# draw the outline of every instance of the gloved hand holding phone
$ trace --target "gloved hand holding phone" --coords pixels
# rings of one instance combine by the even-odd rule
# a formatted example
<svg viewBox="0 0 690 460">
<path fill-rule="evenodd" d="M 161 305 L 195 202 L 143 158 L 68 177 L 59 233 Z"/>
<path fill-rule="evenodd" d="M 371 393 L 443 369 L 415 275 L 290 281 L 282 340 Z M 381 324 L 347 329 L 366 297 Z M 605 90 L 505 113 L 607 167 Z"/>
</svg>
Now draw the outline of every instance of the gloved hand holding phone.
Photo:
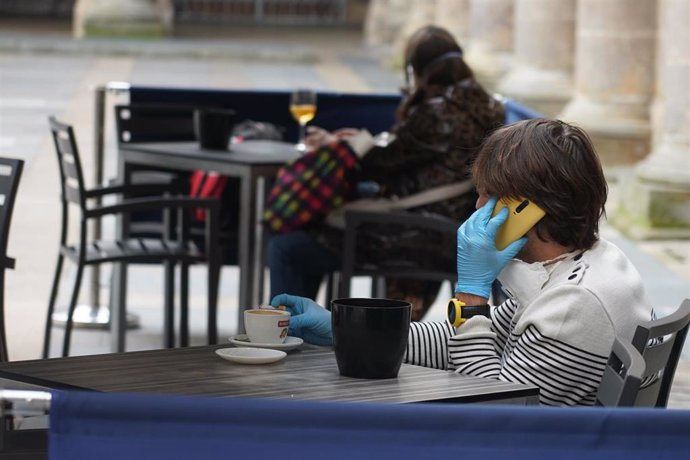
<svg viewBox="0 0 690 460">
<path fill-rule="evenodd" d="M 495 241 L 497 232 L 508 218 L 509 210 L 505 207 L 492 219 L 492 213 L 497 201 L 497 197 L 491 197 L 484 206 L 474 212 L 460 227 L 457 232 L 457 268 L 458 280 L 454 291 L 488 298 L 491 291 L 491 285 L 501 271 L 511 259 L 515 257 L 528 240 L 525 236 L 513 242 L 500 252 L 496 247 Z"/>
</svg>

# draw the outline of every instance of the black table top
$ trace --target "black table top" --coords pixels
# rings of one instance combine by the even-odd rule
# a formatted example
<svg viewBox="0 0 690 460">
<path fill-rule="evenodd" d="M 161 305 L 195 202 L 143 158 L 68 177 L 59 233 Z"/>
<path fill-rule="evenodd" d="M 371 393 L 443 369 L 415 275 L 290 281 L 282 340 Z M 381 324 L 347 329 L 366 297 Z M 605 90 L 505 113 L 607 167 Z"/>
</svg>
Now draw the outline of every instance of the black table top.
<svg viewBox="0 0 690 460">
<path fill-rule="evenodd" d="M 241 164 L 276 164 L 280 165 L 299 156 L 294 144 L 282 142 L 257 140 L 255 141 L 247 141 L 237 144 L 232 144 L 229 150 L 214 150 L 202 149 L 197 142 L 162 142 L 121 144 L 119 148 L 124 152 L 135 152 L 178 157 L 185 157 L 189 159 L 198 159 Z"/>
<path fill-rule="evenodd" d="M 287 399 L 324 400 L 395 403 L 442 401 L 449 402 L 475 402 L 536 403 L 538 392 L 536 387 L 490 379 L 457 375 L 450 372 L 403 364 L 397 378 L 378 380 L 358 379 L 340 376 L 332 349 L 307 346 L 289 352 L 287 357 L 277 363 L 257 365 L 231 363 L 217 356 L 214 351 L 227 345 L 208 346 L 25 361 L 0 363 L 0 378 L 12 381 L 26 382 L 52 388 L 80 388 L 107 392 L 116 391 L 192 395 L 261 397 Z"/>
</svg>

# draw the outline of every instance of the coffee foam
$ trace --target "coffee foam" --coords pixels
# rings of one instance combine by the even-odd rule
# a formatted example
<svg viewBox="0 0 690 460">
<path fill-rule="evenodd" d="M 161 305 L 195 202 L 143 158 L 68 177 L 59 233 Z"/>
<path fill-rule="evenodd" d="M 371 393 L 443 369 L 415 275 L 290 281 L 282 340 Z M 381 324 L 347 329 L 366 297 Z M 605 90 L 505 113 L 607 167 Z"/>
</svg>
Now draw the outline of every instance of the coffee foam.
<svg viewBox="0 0 690 460">
<path fill-rule="evenodd" d="M 263 309 L 254 309 L 252 310 L 248 310 L 248 314 L 268 315 L 285 316 L 286 313 L 282 311 L 271 310 Z"/>
</svg>

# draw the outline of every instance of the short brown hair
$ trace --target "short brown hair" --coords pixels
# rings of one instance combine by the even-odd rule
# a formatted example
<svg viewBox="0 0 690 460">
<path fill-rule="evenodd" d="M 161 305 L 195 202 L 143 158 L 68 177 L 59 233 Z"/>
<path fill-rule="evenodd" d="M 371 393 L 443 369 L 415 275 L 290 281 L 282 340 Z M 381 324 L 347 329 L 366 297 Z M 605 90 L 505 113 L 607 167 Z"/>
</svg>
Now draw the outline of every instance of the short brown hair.
<svg viewBox="0 0 690 460">
<path fill-rule="evenodd" d="M 531 119 L 506 126 L 496 131 L 483 142 L 473 167 L 473 178 L 478 191 L 494 196 L 517 198 L 523 197 L 536 203 L 546 212 L 546 216 L 536 225 L 537 234 L 541 240 L 550 240 L 574 249 L 589 249 L 598 240 L 598 221 L 605 212 L 604 206 L 607 196 L 607 186 L 599 159 L 588 136 L 582 129 L 558 120 L 542 119 Z"/>
</svg>

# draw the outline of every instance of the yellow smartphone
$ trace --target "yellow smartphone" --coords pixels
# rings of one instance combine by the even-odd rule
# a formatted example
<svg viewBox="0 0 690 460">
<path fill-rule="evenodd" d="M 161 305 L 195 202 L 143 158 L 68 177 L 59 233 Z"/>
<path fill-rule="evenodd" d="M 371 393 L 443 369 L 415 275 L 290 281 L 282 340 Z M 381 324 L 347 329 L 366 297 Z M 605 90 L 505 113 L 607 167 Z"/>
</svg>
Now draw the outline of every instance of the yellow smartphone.
<svg viewBox="0 0 690 460">
<path fill-rule="evenodd" d="M 498 200 L 492 214 L 492 217 L 505 207 L 509 208 L 509 216 L 499 230 L 496 236 L 496 248 L 501 251 L 511 243 L 521 238 L 541 219 L 545 216 L 545 212 L 538 206 L 534 203 L 524 198 L 515 199 L 504 197 Z"/>
</svg>

